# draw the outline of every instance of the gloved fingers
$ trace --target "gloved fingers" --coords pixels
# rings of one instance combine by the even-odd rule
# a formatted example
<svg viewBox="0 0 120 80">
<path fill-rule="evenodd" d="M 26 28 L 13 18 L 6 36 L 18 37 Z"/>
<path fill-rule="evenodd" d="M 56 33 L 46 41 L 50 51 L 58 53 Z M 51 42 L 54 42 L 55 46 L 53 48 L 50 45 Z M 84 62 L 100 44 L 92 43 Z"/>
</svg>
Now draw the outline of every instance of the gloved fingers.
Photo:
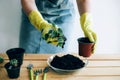
<svg viewBox="0 0 120 80">
<path fill-rule="evenodd" d="M 87 32 L 86 31 L 85 36 L 89 38 L 88 39 L 92 42 L 94 42 L 95 41 L 93 36 L 91 32 Z"/>
<path fill-rule="evenodd" d="M 95 44 L 97 40 L 97 36 L 95 32 L 92 32 L 92 33 L 94 40 Z"/>
<path fill-rule="evenodd" d="M 58 38 L 49 38 L 46 40 L 48 44 L 49 42 L 50 44 L 55 43 L 57 42 L 58 44 Z"/>
<path fill-rule="evenodd" d="M 66 40 L 65 36 L 61 33 L 61 34 L 53 30 L 48 31 L 50 32 L 44 34 L 43 36 L 46 41 L 48 38 L 56 38 L 60 39 L 63 38 L 61 39 Z"/>
<path fill-rule="evenodd" d="M 53 45 L 62 47 L 63 49 L 66 39 L 62 38 L 48 38 L 47 43 L 53 44 Z"/>
<path fill-rule="evenodd" d="M 92 53 L 94 53 L 95 52 L 96 44 L 97 37 L 95 33 L 93 32 L 89 32 L 85 33 L 85 36 L 88 37 L 90 41 L 95 43 L 93 47 Z"/>
<path fill-rule="evenodd" d="M 93 32 L 93 36 L 95 41 L 95 44 L 93 48 L 93 54 L 95 52 L 96 48 L 97 41 L 97 37 L 96 33 Z"/>
<path fill-rule="evenodd" d="M 54 38 L 48 38 L 46 41 L 49 43 L 53 42 L 57 42 L 62 43 L 66 41 L 66 38 L 62 37 L 58 37 Z"/>
<path fill-rule="evenodd" d="M 67 40 L 63 37 L 57 37 L 55 38 L 48 38 L 46 41 L 49 43 L 55 42 L 62 43 L 63 43 Z"/>
<path fill-rule="evenodd" d="M 92 53 L 94 53 L 96 49 L 96 42 L 93 47 Z"/>
<path fill-rule="evenodd" d="M 56 47 L 58 44 L 57 38 L 47 38 L 49 39 L 45 42 L 55 45 Z"/>
<path fill-rule="evenodd" d="M 57 46 L 58 44 L 58 42 L 51 42 L 50 44 Z"/>
</svg>

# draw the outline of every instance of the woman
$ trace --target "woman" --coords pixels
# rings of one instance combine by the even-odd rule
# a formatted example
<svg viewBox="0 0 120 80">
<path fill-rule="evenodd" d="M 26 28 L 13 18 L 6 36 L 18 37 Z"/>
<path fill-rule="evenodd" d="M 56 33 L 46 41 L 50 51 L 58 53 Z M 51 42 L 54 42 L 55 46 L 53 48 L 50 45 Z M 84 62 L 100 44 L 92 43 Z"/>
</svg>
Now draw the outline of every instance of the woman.
<svg viewBox="0 0 120 80">
<path fill-rule="evenodd" d="M 72 32 L 76 32 L 74 30 L 74 15 L 75 17 L 73 2 L 72 0 L 21 0 L 22 8 L 23 8 L 22 21 L 20 36 L 20 47 L 24 48 L 26 51 L 26 53 L 54 53 L 65 52 L 69 52 L 73 49 L 72 47 L 75 47 L 77 48 L 77 44 L 73 44 L 76 39 L 74 39 L 72 40 L 73 37 Z M 96 42 L 96 34 L 90 29 L 90 25 L 89 10 L 89 0 L 77 0 L 78 7 L 81 17 L 80 22 L 81 20 L 81 26 L 84 33 L 86 37 L 88 37 L 92 42 Z"/>
</svg>

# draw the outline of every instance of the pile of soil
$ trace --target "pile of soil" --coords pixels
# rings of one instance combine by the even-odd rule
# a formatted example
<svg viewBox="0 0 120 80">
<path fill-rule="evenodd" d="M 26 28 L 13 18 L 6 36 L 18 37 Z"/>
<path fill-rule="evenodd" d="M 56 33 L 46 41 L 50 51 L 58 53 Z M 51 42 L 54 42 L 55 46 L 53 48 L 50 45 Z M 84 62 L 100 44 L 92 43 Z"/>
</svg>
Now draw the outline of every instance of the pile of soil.
<svg viewBox="0 0 120 80">
<path fill-rule="evenodd" d="M 60 57 L 56 55 L 53 60 L 52 60 L 50 64 L 54 67 L 56 68 L 70 70 L 77 69 L 81 68 L 85 66 L 85 63 L 79 58 L 70 54 L 66 54 L 66 55 Z"/>
</svg>

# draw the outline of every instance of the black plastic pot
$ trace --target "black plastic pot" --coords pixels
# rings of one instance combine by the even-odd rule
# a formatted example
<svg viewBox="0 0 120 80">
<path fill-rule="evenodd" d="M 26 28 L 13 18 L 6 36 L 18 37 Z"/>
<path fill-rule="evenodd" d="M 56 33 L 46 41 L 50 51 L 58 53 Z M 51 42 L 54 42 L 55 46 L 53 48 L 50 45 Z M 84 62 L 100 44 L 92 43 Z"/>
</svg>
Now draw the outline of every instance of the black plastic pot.
<svg viewBox="0 0 120 80">
<path fill-rule="evenodd" d="M 6 53 L 9 58 L 9 60 L 16 59 L 18 60 L 19 65 L 22 65 L 23 63 L 24 54 L 25 50 L 22 48 L 13 48 L 8 50 L 7 49 Z"/>
<path fill-rule="evenodd" d="M 10 65 L 9 61 L 8 63 L 6 63 L 4 67 L 5 67 L 6 71 L 7 71 L 8 77 L 12 79 L 17 78 L 20 76 L 20 70 L 21 66 L 19 64 L 18 67 L 13 68 L 9 69 Z"/>
</svg>

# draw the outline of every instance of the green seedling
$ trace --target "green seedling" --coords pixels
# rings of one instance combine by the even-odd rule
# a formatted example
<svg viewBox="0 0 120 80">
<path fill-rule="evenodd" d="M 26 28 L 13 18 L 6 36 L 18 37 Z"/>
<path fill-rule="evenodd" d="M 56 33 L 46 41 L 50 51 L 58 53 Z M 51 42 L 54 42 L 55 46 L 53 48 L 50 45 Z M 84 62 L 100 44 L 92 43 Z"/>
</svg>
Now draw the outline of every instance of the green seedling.
<svg viewBox="0 0 120 80">
<path fill-rule="evenodd" d="M 10 60 L 10 65 L 9 69 L 13 69 L 11 68 L 16 67 L 18 66 L 18 60 L 14 59 Z"/>
</svg>

